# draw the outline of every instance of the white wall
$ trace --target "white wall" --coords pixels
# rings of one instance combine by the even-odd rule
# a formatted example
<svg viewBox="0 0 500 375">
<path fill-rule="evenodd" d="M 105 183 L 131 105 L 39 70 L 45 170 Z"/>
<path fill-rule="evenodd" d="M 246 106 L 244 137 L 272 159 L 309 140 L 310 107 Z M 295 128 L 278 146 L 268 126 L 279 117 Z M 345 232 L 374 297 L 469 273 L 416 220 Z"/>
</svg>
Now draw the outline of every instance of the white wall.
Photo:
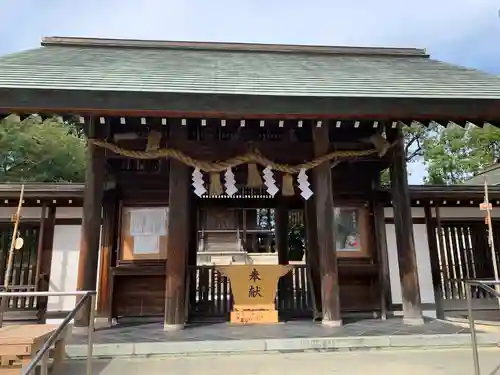
<svg viewBox="0 0 500 375">
<path fill-rule="evenodd" d="M 435 302 L 431 271 L 430 254 L 428 244 L 427 228 L 425 224 L 414 224 L 413 228 L 414 232 L 416 255 L 420 289 L 421 299 L 422 303 L 434 304 Z M 402 298 L 396 240 L 394 224 L 386 224 L 386 233 L 390 278 L 392 303 L 397 304 L 402 303 Z M 434 316 L 435 312 L 426 311 L 424 315 L 430 315 Z"/>
<path fill-rule="evenodd" d="M 81 225 L 55 225 L 52 255 L 52 262 L 50 275 L 49 292 L 67 292 L 76 290 L 81 230 Z M 48 298 L 47 312 L 60 311 L 67 311 L 73 309 L 75 302 L 75 297 L 71 296 L 60 297 L 52 296 Z"/>
</svg>

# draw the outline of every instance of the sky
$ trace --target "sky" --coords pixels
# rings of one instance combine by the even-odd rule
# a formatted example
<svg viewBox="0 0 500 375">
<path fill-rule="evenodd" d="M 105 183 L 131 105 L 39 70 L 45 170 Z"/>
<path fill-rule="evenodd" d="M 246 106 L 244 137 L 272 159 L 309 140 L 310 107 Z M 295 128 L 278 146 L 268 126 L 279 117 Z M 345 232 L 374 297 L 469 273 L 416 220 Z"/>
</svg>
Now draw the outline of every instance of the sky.
<svg viewBox="0 0 500 375">
<path fill-rule="evenodd" d="M 42 36 L 68 36 L 176 40 L 310 44 L 403 47 L 426 48 L 433 58 L 484 71 L 494 74 L 500 74 L 500 0 L 417 0 L 412 1 L 390 0 L 219 0 L 48 0 L 0 0 L 0 55 L 38 47 Z M 413 163 L 409 165 L 409 182 L 416 184 L 421 182 L 426 171 L 422 163 Z"/>
</svg>

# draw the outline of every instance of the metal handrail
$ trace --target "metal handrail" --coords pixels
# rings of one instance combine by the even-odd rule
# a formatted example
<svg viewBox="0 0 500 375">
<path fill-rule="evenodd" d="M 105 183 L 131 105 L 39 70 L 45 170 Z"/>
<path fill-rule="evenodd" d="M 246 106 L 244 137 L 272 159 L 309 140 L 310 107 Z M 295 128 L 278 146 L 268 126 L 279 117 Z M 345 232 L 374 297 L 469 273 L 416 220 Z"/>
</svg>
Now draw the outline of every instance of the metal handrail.
<svg viewBox="0 0 500 375">
<path fill-rule="evenodd" d="M 473 354 L 474 370 L 474 375 L 480 375 L 480 369 L 478 349 L 476 333 L 475 326 L 475 321 L 473 316 L 472 299 L 472 286 L 476 286 L 482 289 L 500 299 L 500 293 L 496 289 L 491 287 L 491 285 L 500 286 L 500 281 L 488 280 L 462 279 L 464 280 L 453 280 L 454 282 L 459 283 L 464 283 L 466 287 L 466 295 L 468 311 L 468 317 L 471 334 L 471 342 Z"/>
<path fill-rule="evenodd" d="M 82 296 L 75 306 L 53 333 L 38 352 L 34 358 L 30 361 L 26 367 L 22 368 L 21 375 L 28 375 L 33 373 L 36 367 L 42 359 L 44 359 L 52 345 L 54 344 L 61 334 L 77 313 L 87 301 L 90 297 L 90 315 L 88 329 L 86 371 L 86 375 L 91 375 L 92 373 L 93 336 L 95 319 L 96 299 L 97 291 L 78 291 L 74 292 L 0 292 L 0 298 L 19 297 L 39 297 L 62 296 Z M 42 368 L 44 365 L 42 362 Z"/>
</svg>

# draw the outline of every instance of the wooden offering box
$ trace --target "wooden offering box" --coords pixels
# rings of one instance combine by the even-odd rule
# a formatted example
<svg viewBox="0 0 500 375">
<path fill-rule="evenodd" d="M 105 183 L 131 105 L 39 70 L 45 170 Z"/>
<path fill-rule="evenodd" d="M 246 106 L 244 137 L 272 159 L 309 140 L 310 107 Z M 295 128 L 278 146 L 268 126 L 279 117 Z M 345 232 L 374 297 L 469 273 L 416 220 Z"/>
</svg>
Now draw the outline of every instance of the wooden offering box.
<svg viewBox="0 0 500 375">
<path fill-rule="evenodd" d="M 57 325 L 18 325 L 8 326 L 0 328 L 0 375 L 19 375 L 23 366 L 26 366 L 49 338 L 57 330 Z M 60 367 L 64 361 L 65 351 L 65 341 L 67 332 L 63 332 L 55 344 L 54 349 L 48 352 L 45 359 L 40 362 L 42 370 L 40 374 L 45 375 L 47 370 L 49 357 L 52 357 L 52 366 L 54 370 Z"/>
<path fill-rule="evenodd" d="M 218 267 L 219 271 L 228 277 L 230 280 L 234 301 L 233 310 L 230 315 L 230 322 L 236 324 L 263 324 L 278 323 L 278 312 L 275 308 L 275 300 L 278 280 L 292 269 L 292 266 L 278 265 L 229 265 L 231 266 Z"/>
</svg>

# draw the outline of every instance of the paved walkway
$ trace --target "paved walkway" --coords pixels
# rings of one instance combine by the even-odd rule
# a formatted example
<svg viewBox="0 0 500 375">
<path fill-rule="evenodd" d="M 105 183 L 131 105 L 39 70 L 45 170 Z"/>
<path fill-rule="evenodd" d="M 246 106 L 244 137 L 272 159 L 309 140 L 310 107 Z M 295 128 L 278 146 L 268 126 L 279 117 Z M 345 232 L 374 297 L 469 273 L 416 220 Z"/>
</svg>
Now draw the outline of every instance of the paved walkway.
<svg viewBox="0 0 500 375">
<path fill-rule="evenodd" d="M 158 375 L 162 374 L 177 375 L 214 375 L 227 374 L 250 375 L 274 375 L 278 374 L 297 375 L 326 375 L 331 374 L 354 375 L 403 375 L 474 375 L 471 350 L 458 350 L 412 351 L 375 351 L 306 353 L 226 355 L 222 356 L 197 356 L 177 358 L 142 358 L 105 361 L 95 360 L 93 375 Z M 500 375 L 500 349 L 494 348 L 480 350 L 481 375 Z M 72 362 L 65 366 L 63 374 L 81 375 L 85 373 L 84 364 Z"/>
<path fill-rule="evenodd" d="M 173 342 L 215 341 L 263 339 L 272 339 L 336 337 L 386 336 L 433 335 L 439 334 L 458 335 L 469 332 L 468 328 L 455 325 L 448 322 L 434 319 L 426 319 L 425 324 L 413 326 L 403 324 L 402 318 L 393 318 L 385 320 L 375 319 L 345 320 L 342 327 L 327 327 L 311 321 L 292 321 L 281 324 L 257 325 L 232 325 L 228 323 L 189 325 L 184 330 L 165 333 L 162 322 L 150 323 L 124 323 L 110 328 L 98 330 L 94 335 L 94 342 L 97 344 Z M 87 340 L 86 335 L 73 335 L 70 344 L 86 344 Z"/>
</svg>

